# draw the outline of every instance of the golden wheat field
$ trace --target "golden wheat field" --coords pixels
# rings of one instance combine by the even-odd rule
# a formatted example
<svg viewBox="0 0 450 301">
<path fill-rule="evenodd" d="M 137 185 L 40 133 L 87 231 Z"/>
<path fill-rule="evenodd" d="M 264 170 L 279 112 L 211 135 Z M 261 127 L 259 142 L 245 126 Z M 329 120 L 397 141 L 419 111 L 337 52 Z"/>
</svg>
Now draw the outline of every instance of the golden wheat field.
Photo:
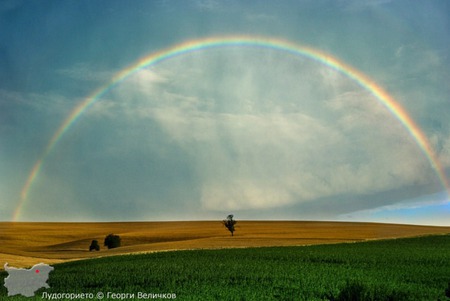
<svg viewBox="0 0 450 301">
<path fill-rule="evenodd" d="M 71 260 L 112 255 L 145 252 L 188 249 L 275 246 L 286 246 L 360 241 L 375 239 L 393 238 L 433 234 L 450 233 L 450 227 L 441 227 L 370 223 L 330 222 L 286 221 L 239 221 L 236 226 L 236 231 L 233 238 L 220 221 L 179 221 L 175 222 L 124 222 L 102 223 L 56 223 L 0 222 L 0 257 L 1 269 L 6 261 L 12 266 L 25 267 L 41 262 L 52 264 Z M 111 233 L 120 235 L 123 245 L 119 248 L 109 250 L 102 246 L 105 236 Z M 97 239 L 102 247 L 100 251 L 89 252 L 89 245 L 93 239 Z"/>
</svg>

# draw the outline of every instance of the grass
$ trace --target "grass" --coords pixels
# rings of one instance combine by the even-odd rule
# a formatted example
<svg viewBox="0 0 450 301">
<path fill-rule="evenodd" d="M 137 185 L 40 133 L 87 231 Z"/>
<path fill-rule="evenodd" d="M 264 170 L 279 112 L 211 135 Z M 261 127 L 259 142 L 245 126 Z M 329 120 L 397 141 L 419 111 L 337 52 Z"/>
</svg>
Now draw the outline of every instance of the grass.
<svg viewBox="0 0 450 301">
<path fill-rule="evenodd" d="M 435 235 L 422 237 L 352 243 L 295 247 L 274 247 L 210 250 L 176 251 L 136 255 L 125 255 L 56 264 L 48 282 L 51 288 L 46 290 L 42 289 L 36 293 L 37 299 L 45 292 L 52 293 L 114 292 L 119 293 L 175 293 L 178 300 L 450 300 L 445 296 L 450 280 L 450 235 Z M 6 296 L 6 288 L 0 287 L 0 299 Z M 12 297 L 7 300 L 31 300 L 28 298 Z M 1 271 L 0 278 L 4 278 L 7 274 Z"/>
</svg>

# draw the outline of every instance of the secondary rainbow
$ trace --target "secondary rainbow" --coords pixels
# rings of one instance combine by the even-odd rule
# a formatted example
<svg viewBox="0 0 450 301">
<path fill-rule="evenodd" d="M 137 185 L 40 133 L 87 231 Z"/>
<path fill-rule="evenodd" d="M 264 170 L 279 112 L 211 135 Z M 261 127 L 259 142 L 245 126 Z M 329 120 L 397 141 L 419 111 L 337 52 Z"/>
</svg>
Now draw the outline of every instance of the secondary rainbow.
<svg viewBox="0 0 450 301">
<path fill-rule="evenodd" d="M 192 40 L 158 51 L 144 57 L 116 74 L 111 81 L 97 89 L 83 101 L 76 106 L 54 134 L 40 157 L 34 165 L 21 191 L 19 202 L 13 215 L 13 221 L 18 220 L 22 209 L 25 204 L 32 186 L 38 175 L 45 160 L 67 130 L 100 98 L 112 88 L 132 74 L 143 68 L 151 66 L 172 58 L 192 52 L 214 48 L 233 47 L 254 47 L 273 49 L 309 58 L 332 68 L 345 75 L 373 94 L 379 102 L 387 108 L 402 124 L 419 146 L 435 171 L 448 195 L 450 191 L 449 183 L 441 166 L 428 140 L 420 128 L 407 113 L 403 107 L 381 87 L 366 75 L 345 63 L 330 55 L 319 50 L 280 39 L 263 37 L 243 36 L 227 36 L 223 37 L 215 37 Z"/>
</svg>

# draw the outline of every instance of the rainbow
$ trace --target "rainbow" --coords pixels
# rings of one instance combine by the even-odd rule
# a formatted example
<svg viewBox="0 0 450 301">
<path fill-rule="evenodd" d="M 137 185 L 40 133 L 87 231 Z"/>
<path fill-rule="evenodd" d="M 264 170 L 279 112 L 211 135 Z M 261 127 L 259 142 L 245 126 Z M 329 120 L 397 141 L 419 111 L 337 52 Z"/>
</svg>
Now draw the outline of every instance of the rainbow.
<svg viewBox="0 0 450 301">
<path fill-rule="evenodd" d="M 224 36 L 191 40 L 153 53 L 140 59 L 133 64 L 119 72 L 113 77 L 111 81 L 96 90 L 76 106 L 54 134 L 40 157 L 34 165 L 20 193 L 20 199 L 13 215 L 13 221 L 18 220 L 22 209 L 28 197 L 31 188 L 38 175 L 45 160 L 61 138 L 68 130 L 97 100 L 114 87 L 132 74 L 145 67 L 152 66 L 175 57 L 201 50 L 225 47 L 255 47 L 277 50 L 296 55 L 303 56 L 323 64 L 347 76 L 369 92 L 388 110 L 398 119 L 418 145 L 437 174 L 448 195 L 450 191 L 449 183 L 441 166 L 428 140 L 420 128 L 412 119 L 401 105 L 381 87 L 363 73 L 332 56 L 319 50 L 307 46 L 303 46 L 284 40 L 273 38 L 246 36 Z"/>
</svg>

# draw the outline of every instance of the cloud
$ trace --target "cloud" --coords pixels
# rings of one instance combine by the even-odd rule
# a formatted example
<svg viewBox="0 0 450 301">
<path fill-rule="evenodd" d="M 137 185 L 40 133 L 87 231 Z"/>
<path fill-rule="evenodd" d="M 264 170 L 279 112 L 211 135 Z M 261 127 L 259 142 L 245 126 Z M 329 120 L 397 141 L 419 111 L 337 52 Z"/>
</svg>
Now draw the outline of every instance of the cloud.
<svg viewBox="0 0 450 301">
<path fill-rule="evenodd" d="M 450 168 L 450 135 L 441 134 L 441 133 L 437 134 L 436 132 L 430 139 L 430 141 L 437 155 L 439 163 L 446 169 Z"/>
<path fill-rule="evenodd" d="M 133 77 L 120 88 L 116 95 L 125 95 L 135 105 L 127 107 L 128 117 L 155 121 L 171 143 L 176 143 L 186 154 L 198 180 L 202 207 L 209 210 L 220 208 L 244 210 L 270 208 L 303 203 L 334 195 L 353 194 L 366 195 L 410 185 L 425 185 L 435 177 L 426 160 L 415 143 L 397 119 L 390 114 L 372 95 L 339 73 L 319 64 L 302 59 L 287 59 L 272 53 L 260 53 L 260 59 L 278 64 L 263 66 L 257 65 L 245 54 L 236 52 L 223 57 L 224 53 L 218 52 L 207 57 L 187 57 L 160 67 L 165 76 L 160 76 L 156 67 L 151 73 Z M 219 64 L 220 60 L 234 64 L 226 66 Z"/>
<path fill-rule="evenodd" d="M 54 164 L 48 163 L 47 178 L 64 179 L 73 200 L 95 200 L 95 208 L 101 216 L 101 209 L 108 201 L 115 209 L 124 207 L 123 200 L 127 200 L 125 211 L 133 216 L 149 210 L 155 214 L 170 211 L 170 206 L 214 214 L 225 211 L 262 211 L 294 208 L 299 212 L 327 200 L 338 198 L 343 204 L 327 213 L 353 211 L 355 207 L 363 209 L 378 207 L 372 196 L 413 186 L 436 186 L 436 176 L 418 147 L 397 119 L 393 116 L 369 93 L 345 76 L 318 63 L 301 57 L 292 57 L 270 50 L 236 48 L 226 50 L 212 50 L 179 57 L 137 72 L 111 89 L 97 101 L 60 142 L 48 160 L 59 159 Z M 56 202 L 61 190 L 42 194 L 54 198 L 47 203 Z M 383 206 L 396 203 L 399 199 L 382 200 Z M 52 189 L 50 183 L 42 183 L 41 189 Z M 76 189 L 74 185 L 81 185 L 83 190 Z"/>
<path fill-rule="evenodd" d="M 155 83 L 160 84 L 158 83 L 163 83 L 168 81 L 167 77 L 163 75 L 163 71 L 158 73 L 148 68 L 143 68 L 137 72 L 130 75 L 129 82 L 141 87 L 141 90 L 145 91 L 144 87 L 147 88 L 151 85 Z"/>
<path fill-rule="evenodd" d="M 173 139 L 194 158 L 195 165 L 202 184 L 202 205 L 209 209 L 224 206 L 231 209 L 265 208 L 286 205 L 295 201 L 295 196 L 301 200 L 308 200 L 326 192 L 316 186 L 309 185 L 316 179 L 301 170 L 302 166 L 309 166 L 305 156 L 313 156 L 313 151 L 323 145 L 330 143 L 331 135 L 319 122 L 301 114 L 286 116 L 280 114 L 258 115 L 215 114 L 203 113 L 196 115 L 188 115 L 184 112 L 165 110 L 154 115 L 169 137 Z M 324 142 L 318 136 L 322 132 L 322 136 L 327 136 L 328 141 Z M 301 152 L 305 154 L 297 156 L 293 154 Z"/>
<path fill-rule="evenodd" d="M 19 120 L 40 120 L 39 127 L 34 127 L 35 130 L 42 128 L 43 125 L 48 124 L 55 126 L 59 122 L 55 119 L 64 117 L 71 110 L 74 103 L 81 100 L 77 98 L 69 98 L 63 95 L 56 93 L 43 93 L 21 92 L 3 89 L 0 89 L 0 119 L 4 122 L 0 123 L 0 127 L 7 126 L 19 126 Z M 25 127 L 30 126 L 25 122 L 20 122 L 20 126 Z M 48 118 L 50 116 L 53 118 Z"/>
</svg>

